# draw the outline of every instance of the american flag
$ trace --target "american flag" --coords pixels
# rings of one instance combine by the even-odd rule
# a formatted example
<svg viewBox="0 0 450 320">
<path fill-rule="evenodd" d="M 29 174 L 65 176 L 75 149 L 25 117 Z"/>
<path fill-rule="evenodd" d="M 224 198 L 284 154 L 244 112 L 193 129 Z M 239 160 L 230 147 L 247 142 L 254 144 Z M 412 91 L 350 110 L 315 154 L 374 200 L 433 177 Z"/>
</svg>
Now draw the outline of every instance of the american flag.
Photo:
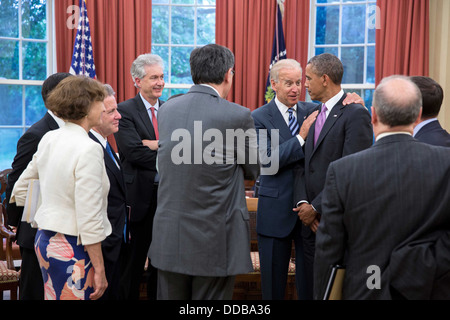
<svg viewBox="0 0 450 320">
<path fill-rule="evenodd" d="M 87 13 L 86 2 L 85 0 L 80 0 L 80 12 L 79 23 L 77 28 L 77 32 L 75 40 L 73 53 L 72 60 L 69 73 L 76 75 L 84 75 L 96 79 L 96 74 L 93 53 L 93 51 L 89 21 Z"/>
</svg>

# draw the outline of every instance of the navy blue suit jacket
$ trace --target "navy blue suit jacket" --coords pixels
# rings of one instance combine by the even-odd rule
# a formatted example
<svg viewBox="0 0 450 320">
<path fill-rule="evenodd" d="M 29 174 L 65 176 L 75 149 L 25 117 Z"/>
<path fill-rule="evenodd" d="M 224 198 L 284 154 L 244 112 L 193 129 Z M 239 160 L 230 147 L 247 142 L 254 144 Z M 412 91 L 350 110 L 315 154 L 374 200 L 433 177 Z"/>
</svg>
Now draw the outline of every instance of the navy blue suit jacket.
<svg viewBox="0 0 450 320">
<path fill-rule="evenodd" d="M 114 134 L 118 148 L 122 165 L 125 182 L 127 186 L 127 198 L 128 202 L 131 207 L 131 221 L 141 221 L 148 214 L 151 203 L 153 188 L 153 184 L 156 173 L 156 162 L 157 152 L 150 149 L 142 144 L 142 140 L 156 140 L 156 136 L 146 108 L 139 94 L 133 98 L 118 104 L 118 110 L 122 117 L 119 123 L 119 131 Z M 160 100 L 160 107 L 164 103 Z"/>
<path fill-rule="evenodd" d="M 438 121 L 432 121 L 420 129 L 415 136 L 417 140 L 433 145 L 439 146 L 450 147 L 450 135 L 447 131 L 443 129 Z"/>
<path fill-rule="evenodd" d="M 124 238 L 124 228 L 127 217 L 126 192 L 126 188 L 122 173 L 107 152 L 105 148 L 102 146 L 104 153 L 104 161 L 106 170 L 110 184 L 110 189 L 108 195 L 107 215 L 112 227 L 112 232 L 102 243 L 102 247 L 105 260 L 116 262 L 118 259 L 120 252 L 121 244 Z M 89 133 L 90 138 L 101 145 L 98 139 L 91 133 Z M 115 160 L 120 164 L 119 160 L 114 153 Z"/>
<path fill-rule="evenodd" d="M 298 175 L 303 168 L 304 152 L 297 137 L 293 137 L 274 100 L 271 102 L 253 111 L 252 114 L 259 137 L 260 135 L 260 130 L 264 129 L 268 130 L 267 134 L 269 147 L 272 140 L 271 130 L 279 130 L 279 147 L 277 151 L 279 155 L 279 169 L 277 173 L 273 175 L 261 175 L 260 180 L 258 206 L 257 213 L 257 232 L 262 235 L 272 237 L 287 237 L 293 229 L 298 219 L 297 215 L 293 210 L 294 201 L 293 197 L 294 181 L 294 176 Z M 299 102 L 297 106 L 297 117 L 300 127 L 303 121 L 312 111 L 317 105 L 312 103 Z M 261 149 L 266 146 L 260 146 Z"/>
</svg>

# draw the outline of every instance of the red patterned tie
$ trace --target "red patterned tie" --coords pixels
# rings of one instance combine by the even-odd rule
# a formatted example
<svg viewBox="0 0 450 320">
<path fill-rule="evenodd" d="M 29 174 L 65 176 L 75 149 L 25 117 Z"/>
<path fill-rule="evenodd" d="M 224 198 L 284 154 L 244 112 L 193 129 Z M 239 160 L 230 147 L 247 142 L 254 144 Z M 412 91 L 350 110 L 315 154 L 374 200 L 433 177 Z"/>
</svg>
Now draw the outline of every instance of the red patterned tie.
<svg viewBox="0 0 450 320">
<path fill-rule="evenodd" d="M 149 108 L 151 109 L 152 117 L 152 123 L 153 125 L 156 138 L 156 140 L 159 140 L 159 134 L 158 129 L 157 118 L 155 112 L 155 108 L 153 107 Z"/>
</svg>

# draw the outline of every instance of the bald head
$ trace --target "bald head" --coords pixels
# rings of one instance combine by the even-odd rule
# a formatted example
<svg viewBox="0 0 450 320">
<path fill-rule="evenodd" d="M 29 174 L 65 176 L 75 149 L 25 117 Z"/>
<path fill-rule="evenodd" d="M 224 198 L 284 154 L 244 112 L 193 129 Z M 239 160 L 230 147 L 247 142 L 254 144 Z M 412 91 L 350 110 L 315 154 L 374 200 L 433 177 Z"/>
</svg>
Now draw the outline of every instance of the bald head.
<svg viewBox="0 0 450 320">
<path fill-rule="evenodd" d="M 389 127 L 407 126 L 414 124 L 421 112 L 422 104 L 422 96 L 419 89 L 408 77 L 402 76 L 393 76 L 383 79 L 375 91 L 373 101 L 373 107 L 377 115 L 379 121 L 383 124 Z"/>
</svg>

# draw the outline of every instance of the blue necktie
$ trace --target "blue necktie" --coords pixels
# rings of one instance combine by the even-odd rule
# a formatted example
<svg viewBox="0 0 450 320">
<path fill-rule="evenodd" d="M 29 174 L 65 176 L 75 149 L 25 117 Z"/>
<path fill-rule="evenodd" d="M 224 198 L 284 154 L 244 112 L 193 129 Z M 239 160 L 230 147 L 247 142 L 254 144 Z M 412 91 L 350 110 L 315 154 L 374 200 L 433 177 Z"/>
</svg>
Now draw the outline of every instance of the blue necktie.
<svg viewBox="0 0 450 320">
<path fill-rule="evenodd" d="M 116 160 L 113 154 L 112 149 L 109 143 L 107 141 L 106 143 L 106 150 L 109 155 L 116 164 L 117 164 Z"/>
<path fill-rule="evenodd" d="M 288 110 L 289 114 L 289 128 L 291 132 L 292 136 L 296 136 L 298 134 L 299 130 L 299 125 L 297 119 L 293 114 L 294 111 L 293 108 L 289 108 Z"/>
</svg>

